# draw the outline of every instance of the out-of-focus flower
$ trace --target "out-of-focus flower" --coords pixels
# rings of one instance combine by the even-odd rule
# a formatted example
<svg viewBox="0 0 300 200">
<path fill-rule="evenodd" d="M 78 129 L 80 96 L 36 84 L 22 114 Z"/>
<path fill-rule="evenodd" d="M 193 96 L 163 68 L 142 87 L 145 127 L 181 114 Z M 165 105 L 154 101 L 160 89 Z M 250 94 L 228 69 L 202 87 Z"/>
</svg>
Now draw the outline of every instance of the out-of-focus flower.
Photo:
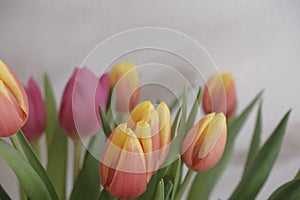
<svg viewBox="0 0 300 200">
<path fill-rule="evenodd" d="M 0 106 L 1 110 L 0 115 L 0 137 L 7 137 L 12 135 L 16 133 L 25 123 L 28 117 L 28 99 L 24 88 L 15 75 L 10 69 L 4 62 L 0 60 Z"/>
<path fill-rule="evenodd" d="M 110 84 L 111 86 L 115 86 L 116 110 L 119 112 L 127 112 L 132 110 L 136 105 L 138 101 L 140 96 L 139 81 L 139 76 L 133 63 L 131 62 L 124 62 L 114 65 L 110 72 Z"/>
<path fill-rule="evenodd" d="M 234 79 L 232 74 L 228 73 L 222 73 L 220 74 L 214 74 L 210 79 L 208 82 L 207 86 L 205 88 L 203 96 L 203 109 L 206 114 L 213 112 L 220 113 L 218 112 L 223 112 L 226 116 L 227 120 L 228 119 L 234 114 L 236 107 L 237 102 L 235 84 Z"/>
<path fill-rule="evenodd" d="M 34 142 L 41 136 L 45 129 L 46 123 L 46 114 L 45 103 L 42 96 L 41 92 L 37 84 L 33 78 L 30 78 L 28 82 L 27 88 L 25 87 L 26 92 L 28 97 L 29 107 L 29 112 L 28 119 L 26 123 L 22 128 L 23 133 L 30 142 Z"/>
<path fill-rule="evenodd" d="M 99 80 L 88 68 L 75 68 L 73 73 L 64 90 L 61 104 L 59 114 L 59 121 L 61 126 L 64 130 L 71 138 L 76 139 L 79 137 L 77 136 L 84 137 L 89 136 L 96 133 L 99 129 L 101 124 L 99 116 L 99 104 L 105 109 L 109 92 L 108 76 L 106 75 L 102 76 Z"/>
<path fill-rule="evenodd" d="M 168 153 L 171 135 L 170 120 L 170 110 L 164 102 L 161 103 L 155 108 L 150 101 L 146 101 L 140 103 L 133 109 L 127 122 L 120 125 L 113 131 L 107 142 L 101 157 L 100 170 L 102 185 L 114 196 L 120 198 L 132 198 L 138 196 L 146 190 L 146 186 L 153 174 L 164 161 Z"/>
<path fill-rule="evenodd" d="M 216 114 L 212 113 L 207 115 L 203 118 L 195 125 L 191 129 L 188 133 L 183 143 L 183 160 L 187 166 L 195 171 L 200 172 L 208 170 L 214 166 L 219 161 L 223 154 L 226 142 L 227 134 L 226 118 L 223 113 Z"/>
<path fill-rule="evenodd" d="M 147 183 L 147 179 L 146 166 L 145 159 L 142 147 L 138 139 L 131 129 L 127 128 L 126 122 L 118 126 L 112 133 L 109 138 L 105 146 L 101 157 L 100 168 L 100 177 L 101 183 L 105 189 L 109 191 L 114 197 L 127 199 L 136 197 L 142 194 L 146 189 Z"/>
</svg>

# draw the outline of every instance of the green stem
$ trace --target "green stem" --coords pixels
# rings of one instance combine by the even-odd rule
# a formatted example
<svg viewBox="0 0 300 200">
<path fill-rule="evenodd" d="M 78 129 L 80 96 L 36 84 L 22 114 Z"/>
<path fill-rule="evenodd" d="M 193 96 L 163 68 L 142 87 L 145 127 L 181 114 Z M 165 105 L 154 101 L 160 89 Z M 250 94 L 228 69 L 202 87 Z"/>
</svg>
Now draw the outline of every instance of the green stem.
<svg viewBox="0 0 300 200">
<path fill-rule="evenodd" d="M 81 148 L 82 148 L 80 140 L 75 140 L 73 141 L 74 143 L 74 159 L 73 161 L 74 163 L 73 167 L 74 165 L 73 172 L 73 183 L 75 184 L 80 168 L 81 152 Z"/>
<path fill-rule="evenodd" d="M 10 139 L 13 145 L 18 152 L 26 159 L 26 157 L 22 147 L 15 133 L 14 135 L 10 136 Z M 20 183 L 19 182 L 19 187 L 20 199 L 23 200 L 27 200 L 27 197 Z"/>
<path fill-rule="evenodd" d="M 15 133 L 14 135 L 10 136 L 10 139 L 13 145 L 17 151 L 21 154 L 22 154 L 22 155 L 26 160 L 26 157 L 22 147 Z"/>
<path fill-rule="evenodd" d="M 182 195 L 183 195 L 191 179 L 193 174 L 193 170 L 189 169 L 180 187 L 179 188 L 179 189 L 176 194 L 175 199 L 176 200 L 180 200 L 182 199 Z"/>
</svg>

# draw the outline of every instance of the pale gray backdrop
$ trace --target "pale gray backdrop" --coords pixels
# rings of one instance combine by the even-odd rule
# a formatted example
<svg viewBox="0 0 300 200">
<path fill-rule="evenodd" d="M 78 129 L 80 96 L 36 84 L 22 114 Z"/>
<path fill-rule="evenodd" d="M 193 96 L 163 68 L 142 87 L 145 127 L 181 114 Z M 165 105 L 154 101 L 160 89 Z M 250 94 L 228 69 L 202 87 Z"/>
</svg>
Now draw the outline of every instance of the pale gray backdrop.
<svg viewBox="0 0 300 200">
<path fill-rule="evenodd" d="M 300 166 L 300 132 L 299 76 L 300 72 L 299 64 L 300 44 L 300 2 L 296 0 L 290 0 L 214 1 L 174 1 L 170 0 L 162 1 L 94 1 L 72 0 L 32 1 L 0 0 L 0 59 L 4 60 L 13 69 L 24 84 L 30 76 L 34 76 L 42 84 L 42 74 L 47 71 L 54 82 L 56 95 L 59 100 L 62 89 L 74 66 L 80 65 L 86 54 L 97 44 L 111 35 L 127 29 L 148 26 L 154 26 L 174 29 L 189 35 L 203 45 L 211 55 L 221 71 L 230 71 L 235 74 L 237 85 L 240 111 L 261 89 L 265 89 L 263 115 L 264 128 L 263 139 L 267 138 L 273 128 L 288 109 L 293 108 L 292 114 L 284 144 L 279 157 L 268 181 L 264 187 L 258 199 L 266 199 L 273 190 L 284 182 L 292 178 Z M 236 144 L 238 152 L 234 154 L 233 161 L 225 173 L 214 192 L 212 199 L 226 199 L 238 182 L 241 173 L 251 134 L 255 115 L 251 118 L 243 129 Z M 4 161 L 0 157 L 0 184 L 6 188 L 14 199 L 18 198 L 16 179 Z"/>
</svg>

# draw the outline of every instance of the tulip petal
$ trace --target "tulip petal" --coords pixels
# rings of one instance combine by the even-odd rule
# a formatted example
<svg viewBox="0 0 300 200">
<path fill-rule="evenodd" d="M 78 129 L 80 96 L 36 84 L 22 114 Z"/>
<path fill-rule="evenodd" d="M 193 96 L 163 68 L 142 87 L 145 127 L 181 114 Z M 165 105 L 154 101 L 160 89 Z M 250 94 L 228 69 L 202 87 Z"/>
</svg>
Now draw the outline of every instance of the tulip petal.
<svg viewBox="0 0 300 200">
<path fill-rule="evenodd" d="M 206 133 L 204 140 L 201 145 L 201 147 L 198 154 L 199 158 L 203 158 L 207 156 L 208 153 L 212 151 L 220 137 L 220 135 L 224 132 L 222 131 L 225 127 L 226 130 L 226 118 L 224 114 L 222 113 L 218 113 L 211 122 Z"/>
<path fill-rule="evenodd" d="M 0 94 L 0 108 L 4 108 L 6 109 L 1 109 L 0 120 L 0 136 L 3 137 L 7 137 L 15 133 L 20 129 L 23 124 L 23 122 L 19 115 L 19 114 L 15 108 L 15 107 L 1 92 Z"/>
<path fill-rule="evenodd" d="M 145 170 L 146 172 L 146 166 L 142 148 L 138 140 L 138 139 L 130 129 L 127 129 L 127 137 L 122 150 L 120 157 L 118 161 L 118 166 L 115 172 L 114 178 L 108 188 L 107 188 L 113 196 L 120 198 L 133 198 L 138 196 L 143 193 L 146 189 L 147 183 L 146 175 Z"/>
<path fill-rule="evenodd" d="M 150 122 L 150 111 L 154 109 L 154 108 L 151 102 L 149 101 L 144 101 L 139 104 L 131 111 L 130 118 L 128 120 L 128 127 L 132 128 L 133 129 L 135 128 L 135 124 L 139 121 L 144 120 L 148 122 L 149 120 Z"/>
<path fill-rule="evenodd" d="M 202 118 L 199 122 L 190 129 L 185 138 L 183 143 L 183 147 L 182 151 L 184 160 L 188 167 L 189 167 L 193 166 L 194 162 L 194 158 L 195 156 L 198 152 L 201 147 L 201 145 L 203 141 L 203 135 L 205 135 L 205 132 L 211 121 L 214 118 L 215 114 L 216 113 L 211 113 Z"/>
<path fill-rule="evenodd" d="M 150 179 L 152 175 L 151 171 L 152 172 L 153 170 L 155 165 L 152 163 L 156 161 L 153 158 L 152 139 L 151 130 L 149 125 L 148 122 L 147 122 L 143 120 L 138 122 L 135 130 L 135 134 L 139 140 L 140 143 L 143 149 L 145 159 L 146 163 L 147 181 L 148 183 Z"/>
<path fill-rule="evenodd" d="M 167 154 L 169 150 L 169 145 L 171 138 L 171 131 L 170 112 L 168 106 L 163 102 L 161 102 L 157 107 L 156 109 L 158 113 L 159 117 L 159 131 L 160 140 L 159 165 L 162 164 L 167 156 Z"/>
<path fill-rule="evenodd" d="M 225 148 L 227 136 L 227 130 L 225 129 L 223 129 L 219 138 L 213 149 L 206 155 L 206 157 L 198 159 L 198 161 L 194 162 L 194 164 L 192 167 L 192 169 L 198 172 L 202 172 L 210 169 L 216 165 L 218 163 L 222 156 Z"/>
<path fill-rule="evenodd" d="M 113 130 L 113 131 L 105 145 L 103 152 L 100 159 L 101 162 L 100 173 L 102 185 L 105 186 L 110 183 L 108 176 L 109 176 L 109 169 L 116 169 L 117 167 L 117 161 L 121 153 L 121 151 L 124 145 L 127 135 L 126 131 L 127 127 L 126 123 L 122 123 L 124 124 L 121 124 Z"/>
<path fill-rule="evenodd" d="M 27 118 L 28 112 L 28 101 L 26 93 L 24 88 L 14 74 L 3 61 L 0 60 L 0 78 L 10 90 L 16 99 L 18 103 L 17 105 L 19 106 L 22 111 L 22 115 L 21 117 L 23 121 L 23 125 L 24 124 Z"/>
</svg>

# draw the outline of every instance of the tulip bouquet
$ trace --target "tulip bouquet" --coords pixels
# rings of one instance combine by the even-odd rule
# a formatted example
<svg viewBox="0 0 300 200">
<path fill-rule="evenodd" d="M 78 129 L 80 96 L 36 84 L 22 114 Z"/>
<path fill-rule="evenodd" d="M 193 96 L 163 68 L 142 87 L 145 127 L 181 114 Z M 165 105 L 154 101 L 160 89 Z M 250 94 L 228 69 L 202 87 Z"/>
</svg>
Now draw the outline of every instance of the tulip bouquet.
<svg viewBox="0 0 300 200">
<path fill-rule="evenodd" d="M 203 96 L 200 86 L 192 106 L 188 109 L 188 91 L 185 87 L 180 97 L 169 103 L 162 102 L 140 101 L 141 91 L 139 84 L 139 75 L 134 65 L 130 62 L 122 62 L 112 67 L 110 71 L 98 78 L 87 67 L 75 69 L 64 90 L 59 110 L 57 108 L 49 78 L 45 75 L 44 90 L 45 98 L 33 78 L 29 80 L 28 85 L 24 88 L 18 79 L 6 64 L 0 60 L 0 155 L 7 163 L 16 175 L 20 184 L 20 198 L 33 200 L 66 199 L 78 200 L 83 199 L 95 200 L 124 199 L 164 199 L 169 200 L 192 199 L 208 199 L 212 191 L 230 160 L 234 147 L 234 142 L 243 125 L 256 104 L 260 103 L 251 143 L 242 178 L 228 199 L 255 199 L 267 179 L 278 155 L 286 128 L 290 111 L 286 114 L 265 143 L 260 142 L 261 126 L 261 93 L 256 96 L 242 112 L 236 113 L 237 98 L 233 75 L 225 73 L 213 75 L 204 87 Z M 300 173 L 293 179 L 270 194 L 269 199 L 300 199 Z M 40 143 L 45 142 L 41 147 L 46 147 L 46 164 L 41 164 Z M 4 188 L 0 184 L 0 200 L 10 199 Z M 73 183 L 66 181 L 68 169 L 73 169 Z M 67 153 L 68 140 L 73 142 L 73 153 Z M 67 166 L 68 155 L 73 155 L 73 166 Z M 66 191 L 67 184 L 71 190 L 70 196 Z M 200 113 L 201 101 L 204 114 Z M 11 143 L 7 140 L 1 138 L 9 137 Z M 40 137 L 45 131 L 45 137 Z"/>
</svg>

